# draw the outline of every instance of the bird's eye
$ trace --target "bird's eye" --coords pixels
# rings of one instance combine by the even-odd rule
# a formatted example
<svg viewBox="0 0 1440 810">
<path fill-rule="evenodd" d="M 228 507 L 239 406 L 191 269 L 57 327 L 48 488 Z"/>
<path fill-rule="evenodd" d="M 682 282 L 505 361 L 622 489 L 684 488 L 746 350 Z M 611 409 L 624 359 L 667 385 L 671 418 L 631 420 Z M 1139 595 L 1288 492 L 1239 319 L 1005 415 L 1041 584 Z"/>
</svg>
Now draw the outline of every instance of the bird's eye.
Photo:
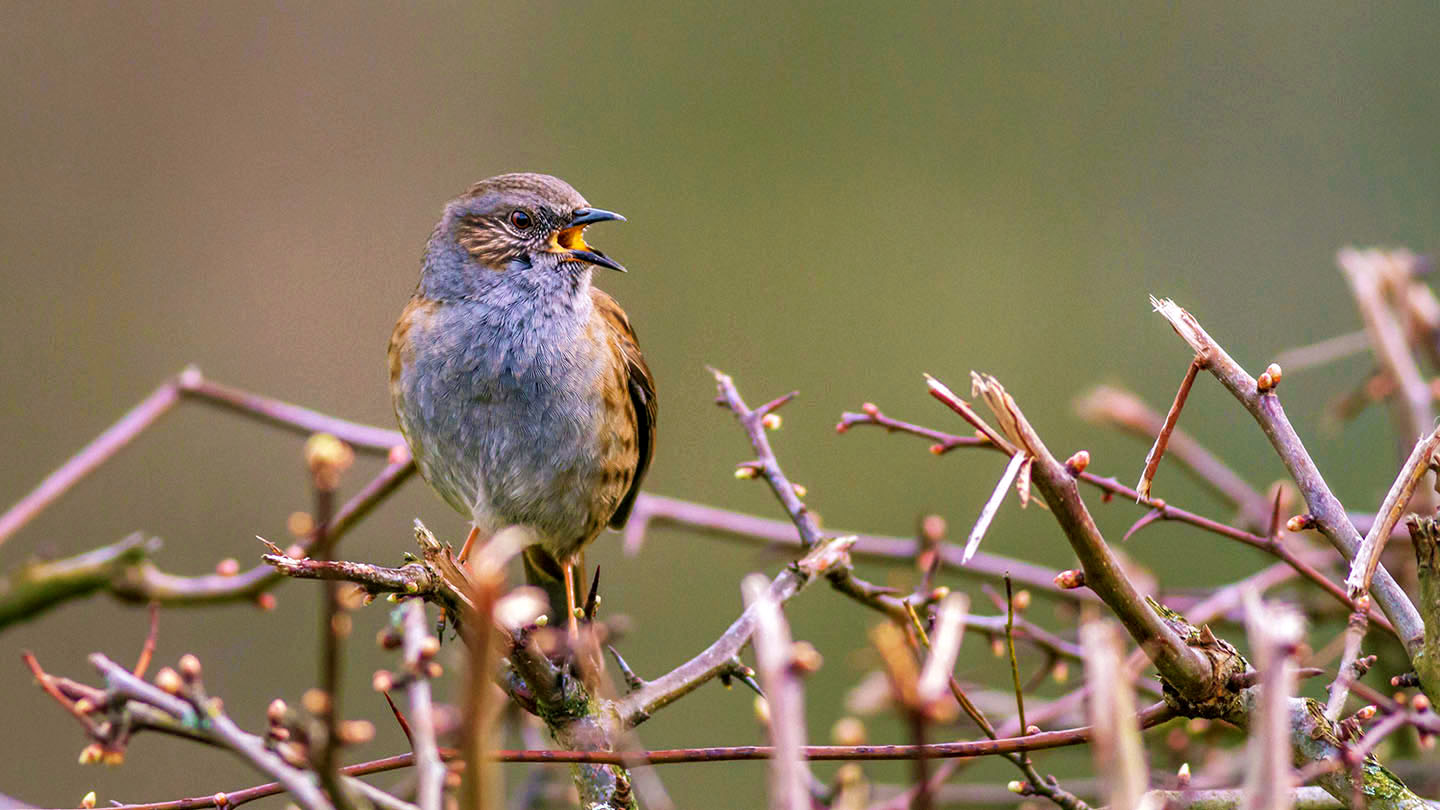
<svg viewBox="0 0 1440 810">
<path fill-rule="evenodd" d="M 532 226 L 533 220 L 530 214 L 523 210 L 518 209 L 511 212 L 510 217 L 511 224 L 518 230 L 527 230 Z"/>
</svg>

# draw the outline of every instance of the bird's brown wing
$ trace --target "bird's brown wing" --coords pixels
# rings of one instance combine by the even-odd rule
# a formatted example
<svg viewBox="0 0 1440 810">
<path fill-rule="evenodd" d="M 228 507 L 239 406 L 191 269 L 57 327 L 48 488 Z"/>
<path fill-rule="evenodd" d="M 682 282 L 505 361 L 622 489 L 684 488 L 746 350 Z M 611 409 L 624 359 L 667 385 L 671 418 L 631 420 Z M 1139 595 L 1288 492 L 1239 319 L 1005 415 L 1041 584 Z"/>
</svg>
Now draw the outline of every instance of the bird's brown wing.
<svg viewBox="0 0 1440 810">
<path fill-rule="evenodd" d="M 624 372 L 629 398 L 634 411 L 637 449 L 636 465 L 627 490 L 608 522 L 612 528 L 622 528 L 627 520 L 654 453 L 657 407 L 654 380 L 641 352 L 634 332 L 625 313 L 610 295 L 592 286 L 591 293 L 595 309 L 613 346 L 617 348 L 623 360 Z"/>
</svg>

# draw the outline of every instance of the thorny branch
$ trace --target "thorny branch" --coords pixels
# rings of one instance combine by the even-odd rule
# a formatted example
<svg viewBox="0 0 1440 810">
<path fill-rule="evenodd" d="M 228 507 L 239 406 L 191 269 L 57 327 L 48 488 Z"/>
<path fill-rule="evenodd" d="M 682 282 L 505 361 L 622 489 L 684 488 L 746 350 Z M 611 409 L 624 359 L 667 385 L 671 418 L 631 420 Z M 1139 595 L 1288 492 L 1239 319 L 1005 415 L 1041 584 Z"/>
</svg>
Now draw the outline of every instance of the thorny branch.
<svg viewBox="0 0 1440 810">
<path fill-rule="evenodd" d="M 253 599 L 284 577 L 358 583 L 368 593 L 412 598 L 399 612 L 405 671 L 393 684 L 406 689 L 413 754 L 341 767 L 333 744 L 347 738 L 335 712 L 304 715 L 272 707 L 272 729 L 265 738 L 241 731 L 203 690 L 198 662 L 189 656 L 149 680 L 96 655 L 106 686 L 94 687 L 46 673 L 31 655 L 25 659 L 42 688 L 80 722 L 96 746 L 94 758 L 119 757 L 136 731 L 159 731 L 228 749 L 278 782 L 201 800 L 135 806 L 149 809 L 232 806 L 284 789 L 303 807 L 328 808 L 356 797 L 395 810 L 437 810 L 458 752 L 442 747 L 425 661 L 438 643 L 424 631 L 421 599 L 439 604 L 454 625 L 488 628 L 485 636 L 465 635 L 473 651 L 499 651 L 497 680 L 516 702 L 542 716 L 561 750 L 479 748 L 453 766 L 474 777 L 490 762 L 571 763 L 583 800 L 596 806 L 634 807 L 629 768 L 672 763 L 776 758 L 775 800 L 798 808 L 832 801 L 807 775 L 806 760 L 955 760 L 1001 754 L 1020 766 L 1028 781 L 1011 789 L 1075 810 L 1086 805 L 1035 770 L 1026 752 L 1096 740 L 1092 727 L 1044 732 L 1026 722 L 1045 723 L 1084 698 L 1113 700 L 1126 671 L 1113 651 L 1115 673 L 1031 713 L 1021 709 L 997 731 L 950 672 L 960 642 L 948 640 L 927 659 L 926 686 L 910 704 L 917 744 L 807 746 L 791 732 L 804 726 L 798 699 L 787 698 L 802 664 L 783 631 L 782 606 L 817 577 L 904 629 L 915 655 L 936 627 L 950 640 L 962 625 L 1008 641 L 1027 640 L 1052 660 L 1080 654 L 1076 643 L 1023 619 L 1010 598 L 1001 617 L 937 608 L 949 589 L 932 585 L 936 571 L 995 577 L 1010 571 L 1027 587 L 1087 606 L 1099 602 L 1120 621 L 1164 682 L 1166 702 L 1137 713 L 1141 729 L 1178 715 L 1221 719 L 1254 733 L 1270 792 L 1250 787 L 1251 806 L 1280 806 L 1290 794 L 1275 784 L 1290 761 L 1337 800 L 1366 799 L 1373 808 L 1422 806 L 1371 754 L 1382 741 L 1407 728 L 1432 741 L 1440 725 L 1423 694 L 1408 702 L 1381 695 L 1360 682 L 1359 642 L 1367 619 L 1399 635 L 1418 674 L 1406 676 L 1433 695 L 1440 634 L 1434 616 L 1435 531 L 1410 520 L 1425 598 L 1423 617 L 1378 560 L 1440 444 L 1440 430 L 1418 444 L 1362 540 L 1279 408 L 1279 366 L 1251 379 L 1183 309 L 1156 303 L 1197 354 L 1169 416 L 1159 427 L 1154 450 L 1137 490 L 1085 471 L 1088 453 L 1059 462 L 998 380 L 976 374 L 975 391 L 991 409 L 998 428 L 938 380 L 929 379 L 930 394 L 965 419 L 978 435 L 958 436 L 893 420 L 873 406 L 843 416 L 839 429 L 866 423 L 927 438 L 938 455 L 960 447 L 988 447 L 1010 455 L 1010 469 L 984 514 L 993 516 L 1013 480 L 1023 505 L 1034 491 L 1053 514 L 1082 566 L 1051 583 L 1053 572 L 983 551 L 970 554 L 939 539 L 826 535 L 805 503 L 805 489 L 787 479 L 767 439 L 791 393 L 752 410 L 727 375 L 716 373 L 720 401 L 741 422 L 756 457 L 738 467 L 736 477 L 764 479 L 791 520 L 785 524 L 651 495 L 641 496 L 626 543 L 633 552 L 649 527 L 667 524 L 796 548 L 802 555 L 773 578 L 747 581 L 747 609 L 710 647 L 665 675 L 645 682 L 617 658 L 632 691 L 614 698 L 595 690 L 578 651 L 606 628 L 595 619 L 573 650 L 564 642 L 541 649 L 546 630 L 531 621 L 499 622 L 498 589 L 482 599 L 439 541 L 420 529 L 421 557 L 396 569 L 330 558 L 333 542 L 414 473 L 396 433 L 340 420 L 206 381 L 191 368 L 165 384 L 0 517 L 0 543 L 184 399 L 208 403 L 304 434 L 327 430 L 361 450 L 389 454 L 389 465 L 327 521 L 328 503 L 319 503 L 320 526 L 288 554 L 272 545 L 263 565 L 243 573 L 184 578 L 160 573 L 149 560 L 158 544 L 139 535 L 67 560 L 27 564 L 0 582 L 0 628 L 63 601 L 98 591 L 168 605 Z M 1156 519 L 1180 521 L 1266 551 L 1283 561 L 1191 608 L 1199 628 L 1142 594 L 1122 569 L 1079 494 L 1078 483 L 1135 500 L 1149 510 L 1131 532 Z M 1314 701 L 1289 696 L 1294 641 L 1259 656 L 1260 672 L 1202 623 L 1235 612 L 1243 596 L 1286 580 L 1293 572 L 1316 584 L 1355 615 L 1336 682 L 1332 713 L 1348 688 L 1374 705 L 1337 722 Z M 1196 444 L 1174 430 L 1184 395 L 1201 369 L 1213 375 L 1251 412 L 1294 477 L 1310 511 L 1304 517 L 1352 561 L 1349 594 L 1316 567 L 1315 553 L 1294 551 L 1281 542 L 1277 509 Z M 768 648 L 760 656 L 777 744 L 641 751 L 622 737 L 628 729 L 712 679 L 752 679 L 739 657 L 762 625 Z M 1407 342 L 1440 333 L 1440 316 L 1402 299 L 1401 282 L 1387 276 L 1358 297 L 1383 372 L 1398 382 L 1409 423 L 1421 417 L 1421 380 Z M 1174 507 L 1145 491 L 1168 441 L 1176 458 L 1242 509 L 1242 525 L 1232 525 Z M 977 741 L 923 742 L 937 683 L 947 683 L 949 696 L 990 738 Z M 910 594 L 857 577 L 852 556 L 925 561 L 920 584 Z M 354 776 L 419 762 L 418 805 L 359 782 Z M 921 774 L 910 799 L 927 806 L 954 767 Z M 1133 729 L 1123 702 L 1106 720 Z M 337 610 L 325 622 L 338 642 L 343 617 Z M 1025 697 L 1011 646 L 1016 702 Z M 326 683 L 332 683 L 339 657 L 328 657 Z M 976 544 L 986 532 L 983 519 L 970 535 Z M 1367 590 L 1385 616 L 1368 610 Z M 477 652 L 479 672 L 493 669 Z"/>
</svg>

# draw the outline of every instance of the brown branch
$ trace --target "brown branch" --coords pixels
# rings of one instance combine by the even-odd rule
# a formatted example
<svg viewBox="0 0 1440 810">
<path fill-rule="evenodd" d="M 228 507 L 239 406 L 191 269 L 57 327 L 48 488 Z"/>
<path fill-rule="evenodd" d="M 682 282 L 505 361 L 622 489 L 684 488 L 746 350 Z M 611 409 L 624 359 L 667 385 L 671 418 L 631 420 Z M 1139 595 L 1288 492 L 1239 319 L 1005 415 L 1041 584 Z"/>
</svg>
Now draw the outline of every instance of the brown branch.
<svg viewBox="0 0 1440 810">
<path fill-rule="evenodd" d="M 1336 261 L 1350 286 L 1375 355 L 1383 372 L 1397 383 L 1401 397 L 1395 404 L 1396 422 L 1402 442 L 1431 430 L 1434 419 L 1431 390 L 1421 374 L 1402 325 L 1402 319 L 1385 298 L 1385 287 L 1397 270 L 1408 279 L 1409 265 L 1415 257 L 1373 250 L 1359 251 L 1352 248 L 1345 248 L 1338 252 Z M 1405 262 L 1406 268 L 1396 268 L 1396 262 Z"/>
<path fill-rule="evenodd" d="M 810 779 L 802 753 L 805 747 L 805 721 L 802 685 L 794 665 L 791 636 L 778 601 L 770 593 L 770 583 L 763 574 L 751 574 L 742 583 L 747 613 L 753 613 L 755 623 L 754 642 L 758 674 L 765 691 L 769 732 L 773 745 L 768 796 L 772 807 L 781 810 L 807 810 L 810 806 L 808 787 Z"/>
<path fill-rule="evenodd" d="M 1170 435 L 1168 455 L 1198 482 L 1240 510 L 1250 530 L 1261 528 L 1260 520 L 1265 513 L 1264 497 L 1229 466 L 1177 426 Z M 1165 416 L 1152 409 L 1136 394 L 1111 386 L 1098 386 L 1079 399 L 1075 407 L 1081 418 L 1094 424 L 1111 427 L 1140 438 L 1151 440 L 1164 428 Z"/>
<path fill-rule="evenodd" d="M 1213 674 L 1209 663 L 1185 643 L 1146 602 L 1124 573 L 1079 495 L 1076 479 L 1050 452 L 1013 400 L 994 378 L 977 376 L 977 387 L 987 392 L 987 399 L 1003 401 L 1015 421 L 1015 428 L 1027 449 L 1034 457 L 1033 481 L 1054 514 L 1084 570 L 1087 586 L 1103 600 L 1149 657 L 1166 680 L 1183 694 L 1204 695 L 1212 689 Z"/>
<path fill-rule="evenodd" d="M 297 803 L 310 810 L 327 810 L 332 806 L 302 771 L 289 765 L 278 755 L 267 749 L 263 739 L 240 730 L 221 709 L 219 703 L 206 697 L 196 677 L 190 677 L 185 696 L 170 694 L 140 679 L 103 655 L 96 653 L 89 658 L 105 678 L 110 692 L 120 699 L 142 703 L 161 710 L 188 726 L 196 727 L 201 717 L 205 719 L 204 732 L 209 738 L 228 749 L 260 771 L 276 779 L 294 798 Z"/>
<path fill-rule="evenodd" d="M 418 772 L 417 803 L 421 810 L 441 810 L 445 774 L 437 743 L 434 717 L 425 652 L 431 647 L 432 637 L 427 633 L 423 601 L 414 598 L 403 607 L 403 658 L 409 677 L 405 687 L 412 719 L 410 738 Z"/>
<path fill-rule="evenodd" d="M 322 735 L 313 760 L 319 781 L 338 808 L 345 810 L 354 804 L 342 786 L 338 766 L 342 709 L 341 674 L 343 667 L 344 642 L 350 632 L 352 621 L 343 604 L 340 582 L 326 579 L 321 603 L 320 624 L 321 650 L 319 668 L 318 700 L 311 701 L 312 711 L 318 711 Z M 312 436 L 305 444 L 305 459 L 311 474 L 314 493 L 316 530 L 311 540 L 316 560 L 322 564 L 330 559 L 334 539 L 327 534 L 334 509 L 334 496 L 340 478 L 353 461 L 353 451 L 331 434 L 318 433 Z"/>
<path fill-rule="evenodd" d="M 1436 463 L 1436 455 L 1440 450 L 1440 428 L 1436 428 L 1426 437 L 1417 442 L 1405 462 L 1376 514 L 1376 519 L 1367 533 L 1354 557 L 1346 583 L 1349 595 L 1352 599 L 1369 592 L 1380 557 L 1395 528 L 1410 502 L 1421 479 Z"/>
<path fill-rule="evenodd" d="M 634 553 L 651 527 L 674 526 L 695 530 L 728 539 L 759 541 L 778 546 L 800 546 L 794 525 L 790 522 L 768 519 L 654 494 L 641 493 L 625 530 L 625 545 L 628 552 Z M 965 566 L 960 565 L 961 549 L 942 544 L 936 550 L 946 570 L 961 576 L 998 578 L 1008 571 L 1017 583 L 1062 599 L 1095 601 L 1095 597 L 1084 590 L 1065 591 L 1054 587 L 1054 569 L 979 550 Z M 854 538 L 851 555 L 896 560 L 912 560 L 923 542 L 912 538 L 853 533 L 849 531 L 837 531 L 833 534 Z"/>
<path fill-rule="evenodd" d="M 161 384 L 157 389 L 58 468 L 0 517 L 0 545 L 52 503 L 154 424 L 184 397 L 208 404 L 219 405 L 248 417 L 306 435 L 317 432 L 330 433 L 355 446 L 373 452 L 387 453 L 405 443 L 398 432 L 350 422 L 276 400 L 205 380 L 198 369 L 192 366 Z"/>
<path fill-rule="evenodd" d="M 1095 732 L 1095 744 L 1092 748 L 1095 773 L 1107 775 L 1107 797 L 1112 807 L 1134 808 L 1139 806 L 1139 799 L 1148 787 L 1144 754 L 1138 729 L 1133 722 L 1134 694 L 1123 667 L 1121 639 L 1118 629 L 1112 622 L 1094 621 L 1080 626 L 1081 643 L 1086 651 L 1086 680 L 1089 688 L 1088 715 Z"/>
<path fill-rule="evenodd" d="M 168 380 L 51 474 L 0 517 L 0 544 L 5 541 L 83 478 L 118 452 L 170 410 L 179 401 L 178 377 Z"/>
<path fill-rule="evenodd" d="M 1194 352 L 1208 351 L 1211 361 L 1207 369 L 1252 415 L 1289 471 L 1321 532 L 1349 561 L 1357 552 L 1362 540 L 1338 499 L 1332 493 L 1287 417 L 1274 391 L 1261 393 L 1254 379 L 1239 366 L 1190 314 L 1171 301 L 1152 299 L 1152 303 Z M 1412 658 L 1418 650 L 1423 634 L 1423 625 L 1414 606 L 1394 578 L 1380 565 L 1374 578 L 1372 590 L 1376 602 L 1395 629 Z"/>
<path fill-rule="evenodd" d="M 919 753 L 933 758 L 968 759 L 1085 744 L 1093 738 L 1093 728 L 1086 726 L 1019 737 L 970 742 L 932 743 L 919 752 L 909 745 L 806 746 L 801 750 L 806 759 L 817 761 L 879 761 L 912 759 Z M 496 761 L 510 763 L 595 764 L 632 764 L 659 765 L 724 761 L 757 761 L 770 759 L 774 749 L 768 746 L 732 746 L 727 747 L 665 749 L 630 752 L 575 751 L 542 749 L 502 750 L 492 752 Z M 416 761 L 413 752 L 343 767 L 341 772 L 348 776 L 359 776 L 410 767 Z M 198 810 L 217 806 L 212 796 L 144 804 L 114 805 L 110 810 Z M 286 791 L 278 782 L 226 792 L 229 807 Z M 1136 718 L 1142 728 L 1151 728 L 1175 718 L 1173 712 L 1162 704 L 1155 704 L 1140 712 Z M 441 748 L 440 757 L 449 762 L 459 757 L 460 751 Z"/>
<path fill-rule="evenodd" d="M 1109 494 L 1132 500 L 1158 514 L 1160 519 L 1178 521 L 1249 545 L 1283 560 L 1305 578 L 1320 587 L 1351 611 L 1358 607 L 1342 587 L 1333 582 L 1274 537 L 1263 536 L 1190 512 L 1159 499 L 1144 498 L 1135 490 L 1111 478 L 1081 470 L 1078 479 Z M 988 441 L 957 436 L 891 419 L 874 408 L 867 408 L 864 414 L 844 413 L 840 425 L 847 429 L 855 425 L 874 425 L 939 442 L 931 448 L 942 448 L 941 453 L 957 447 L 996 447 Z M 883 552 L 883 556 L 901 555 L 900 548 L 913 555 L 914 541 L 884 538 L 861 536 L 855 554 Z M 997 577 L 1007 569 L 1005 559 L 981 551 L 970 564 L 970 568 Z M 1372 621 L 1389 632 L 1395 633 L 1393 625 L 1373 607 L 1370 611 Z M 1014 578 L 1030 587 L 1041 587 L 1032 581 L 1030 569 L 1021 568 Z M 955 565 L 958 555 L 953 549 L 941 548 L 947 565 Z M 691 516 L 682 503 L 673 510 L 682 517 L 677 522 L 690 525 L 685 519 Z M 1070 595 L 1086 595 L 1088 591 L 1076 589 L 1058 592 Z M 697 514 L 723 526 L 722 513 L 713 517 Z M 737 526 L 737 531 L 752 532 L 752 526 Z M 661 503 L 657 506 L 669 510 L 670 504 Z M 963 574 L 967 568 L 957 568 Z"/>
<path fill-rule="evenodd" d="M 1249 762 L 1246 785 L 1252 800 L 1245 806 L 1259 810 L 1283 810 L 1292 780 L 1289 704 L 1297 689 L 1298 670 L 1294 657 L 1304 638 L 1304 622 L 1299 614 L 1284 607 L 1262 604 L 1257 593 L 1251 590 L 1246 596 L 1246 626 L 1252 652 L 1258 665 L 1259 701 L 1250 723 L 1247 756 Z"/>
<path fill-rule="evenodd" d="M 1151 484 L 1160 464 L 1197 375 L 1206 363 L 1205 355 L 1199 355 L 1190 364 L 1161 427 L 1156 435 L 1151 449 L 1147 454 L 1145 466 L 1136 489 L 1140 496 L 1149 499 L 1151 492 Z"/>
<path fill-rule="evenodd" d="M 631 727 L 649 718 L 654 712 L 685 695 L 729 669 L 733 660 L 750 640 L 755 629 L 756 617 L 752 609 L 747 608 L 737 620 L 712 644 L 692 659 L 627 695 L 617 703 L 616 710 L 624 727 Z M 845 560 L 851 538 L 833 538 L 821 542 L 810 550 L 804 558 L 788 566 L 770 582 L 769 595 L 776 603 L 782 604 L 810 584 L 815 578 Z"/>
<path fill-rule="evenodd" d="M 730 377 L 714 369 L 710 369 L 716 380 L 719 393 L 717 402 L 731 411 L 744 427 L 756 454 L 756 460 L 741 469 L 751 469 L 764 477 L 798 532 L 802 548 L 807 549 L 818 543 L 822 536 L 818 525 L 801 498 L 795 486 L 786 479 L 770 446 L 765 421 L 768 416 L 795 396 L 795 391 L 752 410 L 746 405 Z"/>
</svg>

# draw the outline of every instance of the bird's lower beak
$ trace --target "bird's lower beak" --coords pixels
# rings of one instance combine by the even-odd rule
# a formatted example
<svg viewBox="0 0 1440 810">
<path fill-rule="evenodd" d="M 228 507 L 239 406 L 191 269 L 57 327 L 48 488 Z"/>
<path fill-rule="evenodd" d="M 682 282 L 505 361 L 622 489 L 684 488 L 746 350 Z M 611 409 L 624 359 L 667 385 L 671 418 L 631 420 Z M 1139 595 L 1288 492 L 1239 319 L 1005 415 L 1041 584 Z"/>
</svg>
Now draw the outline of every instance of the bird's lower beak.
<svg viewBox="0 0 1440 810">
<path fill-rule="evenodd" d="M 618 213 L 592 208 L 576 209 L 571 219 L 564 228 L 556 232 L 552 240 L 552 252 L 565 256 L 567 260 L 579 261 L 604 267 L 621 272 L 626 272 L 625 268 L 585 242 L 583 236 L 584 229 L 591 224 L 604 221 L 625 221 L 624 217 Z"/>
</svg>

